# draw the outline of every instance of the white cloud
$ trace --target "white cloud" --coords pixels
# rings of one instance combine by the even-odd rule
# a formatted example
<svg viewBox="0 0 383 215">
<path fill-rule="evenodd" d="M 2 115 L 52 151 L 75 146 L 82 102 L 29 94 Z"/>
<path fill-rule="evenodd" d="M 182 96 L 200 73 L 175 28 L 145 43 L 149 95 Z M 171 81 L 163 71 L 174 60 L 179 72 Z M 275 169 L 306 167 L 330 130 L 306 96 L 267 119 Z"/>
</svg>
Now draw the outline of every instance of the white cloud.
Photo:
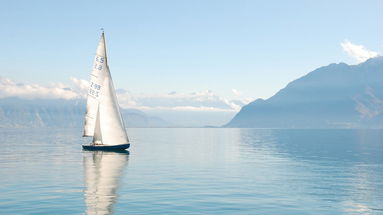
<svg viewBox="0 0 383 215">
<path fill-rule="evenodd" d="M 231 89 L 233 93 L 233 94 L 237 96 L 241 96 L 241 92 L 240 92 L 237 90 L 233 88 Z"/>
<path fill-rule="evenodd" d="M 61 83 L 52 83 L 48 86 L 44 86 L 36 84 L 30 84 L 18 83 L 13 81 L 9 79 L 0 77 L 0 98 L 11 97 L 19 97 L 27 99 L 43 98 L 46 99 L 72 99 L 79 98 L 80 94 L 74 91 L 70 88 Z"/>
<path fill-rule="evenodd" d="M 116 89 L 117 95 L 120 105 L 125 108 L 130 108 L 142 110 L 158 110 L 181 111 L 223 112 L 234 112 L 239 111 L 242 106 L 249 103 L 240 98 L 236 100 L 231 100 L 218 96 L 210 90 L 199 91 L 190 93 L 181 93 L 174 91 L 168 93 L 151 95 L 143 94 L 133 95 L 129 90 L 123 89 Z M 70 78 L 72 85 L 66 85 L 62 83 L 52 83 L 46 86 L 35 84 L 30 84 L 18 83 L 9 79 L 3 78 L 0 77 L 0 98 L 11 97 L 18 97 L 28 99 L 34 99 L 38 98 L 47 99 L 82 99 L 86 98 L 89 83 L 88 81 L 75 78 Z"/>
<path fill-rule="evenodd" d="M 89 81 L 79 79 L 72 77 L 70 79 L 74 85 L 74 91 L 78 92 L 80 97 L 84 97 L 84 98 L 86 97 L 89 85 Z"/>
<path fill-rule="evenodd" d="M 255 100 L 253 99 L 255 98 L 248 97 L 244 97 L 242 92 L 236 89 L 232 88 L 231 90 L 232 92 L 236 97 L 236 99 L 235 100 L 231 100 L 230 102 L 240 106 L 241 107 Z"/>
<path fill-rule="evenodd" d="M 379 54 L 377 52 L 371 51 L 367 49 L 363 46 L 354 44 L 347 40 L 345 40 L 345 41 L 341 43 L 341 45 L 343 49 L 348 55 L 357 60 L 358 64 L 359 63 L 366 61 L 367 59 L 377 57 Z"/>
<path fill-rule="evenodd" d="M 197 111 L 227 111 L 231 112 L 240 110 L 241 106 L 232 101 L 221 97 L 215 94 L 209 90 L 196 92 L 188 93 L 181 93 L 173 92 L 165 94 L 147 95 L 137 95 L 133 96 L 129 91 L 122 93 L 117 94 L 119 101 L 120 105 L 127 108 L 135 108 L 145 110 L 158 110 Z"/>
</svg>

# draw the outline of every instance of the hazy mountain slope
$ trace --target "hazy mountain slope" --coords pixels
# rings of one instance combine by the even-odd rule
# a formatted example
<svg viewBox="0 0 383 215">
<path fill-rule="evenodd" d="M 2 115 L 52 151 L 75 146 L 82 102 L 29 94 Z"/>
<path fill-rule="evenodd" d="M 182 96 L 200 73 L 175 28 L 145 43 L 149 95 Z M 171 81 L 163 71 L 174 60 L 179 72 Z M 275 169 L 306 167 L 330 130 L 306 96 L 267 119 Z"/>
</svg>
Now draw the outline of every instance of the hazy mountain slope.
<svg viewBox="0 0 383 215">
<path fill-rule="evenodd" d="M 266 100 L 259 99 L 243 107 L 239 113 L 225 126 L 228 127 L 262 127 L 285 128 L 315 128 L 360 127 L 383 127 L 383 57 L 377 57 L 369 60 L 358 65 L 334 64 L 319 68 L 300 78 L 291 82 L 283 89 L 270 98 Z"/>
<path fill-rule="evenodd" d="M 29 127 L 83 127 L 83 119 L 85 111 L 85 100 L 46 99 L 35 99 L 31 100 L 12 97 L 10 98 L 6 98 L 0 99 L 0 127 L 6 128 Z M 131 109 L 122 109 L 121 111 L 127 127 L 167 127 L 172 126 L 164 120 L 155 117 L 151 117 L 140 111 Z"/>
</svg>

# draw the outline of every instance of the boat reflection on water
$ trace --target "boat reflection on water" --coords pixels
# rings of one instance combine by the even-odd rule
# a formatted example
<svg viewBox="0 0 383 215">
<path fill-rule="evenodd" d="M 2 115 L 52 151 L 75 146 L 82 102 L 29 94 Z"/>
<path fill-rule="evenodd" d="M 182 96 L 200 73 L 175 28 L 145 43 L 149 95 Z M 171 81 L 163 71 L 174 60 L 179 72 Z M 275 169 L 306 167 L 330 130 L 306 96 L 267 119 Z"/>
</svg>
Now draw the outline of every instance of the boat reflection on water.
<svg viewBox="0 0 383 215">
<path fill-rule="evenodd" d="M 83 154 L 84 176 L 85 189 L 84 190 L 84 196 L 86 208 L 86 214 L 91 215 L 98 214 L 96 215 L 112 214 L 113 210 L 113 206 L 117 199 L 117 193 L 124 170 L 128 163 L 129 151 L 117 152 L 89 151 L 84 151 Z"/>
</svg>

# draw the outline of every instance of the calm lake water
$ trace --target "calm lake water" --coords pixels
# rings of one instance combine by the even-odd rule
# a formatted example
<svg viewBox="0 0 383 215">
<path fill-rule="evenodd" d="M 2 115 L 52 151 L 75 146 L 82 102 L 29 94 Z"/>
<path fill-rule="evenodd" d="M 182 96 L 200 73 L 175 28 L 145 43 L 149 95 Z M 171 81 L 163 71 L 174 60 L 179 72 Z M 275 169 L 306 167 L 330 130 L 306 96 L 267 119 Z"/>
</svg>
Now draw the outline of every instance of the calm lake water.
<svg viewBox="0 0 383 215">
<path fill-rule="evenodd" d="M 82 131 L 75 129 L 0 129 L 0 214 L 210 214 L 379 214 L 383 214 L 383 130 L 292 130 L 196 128 L 142 129 L 127 129 L 131 140 L 130 154 L 86 152 L 81 150 L 81 144 L 87 142 L 81 137 Z"/>
</svg>

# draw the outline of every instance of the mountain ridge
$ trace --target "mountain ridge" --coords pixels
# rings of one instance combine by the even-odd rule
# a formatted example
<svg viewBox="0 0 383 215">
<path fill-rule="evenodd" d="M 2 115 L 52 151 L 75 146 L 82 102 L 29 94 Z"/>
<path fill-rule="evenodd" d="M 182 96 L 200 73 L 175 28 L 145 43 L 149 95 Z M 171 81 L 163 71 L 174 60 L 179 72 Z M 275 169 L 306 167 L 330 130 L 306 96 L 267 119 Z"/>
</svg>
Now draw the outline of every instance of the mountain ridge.
<svg viewBox="0 0 383 215">
<path fill-rule="evenodd" d="M 267 128 L 379 128 L 383 127 L 383 119 L 382 115 L 383 109 L 383 57 L 375 57 L 357 65 L 348 65 L 344 63 L 333 63 L 319 68 L 291 82 L 268 99 L 258 99 L 246 105 L 234 116 L 232 120 L 222 127 L 244 127 Z"/>
</svg>

